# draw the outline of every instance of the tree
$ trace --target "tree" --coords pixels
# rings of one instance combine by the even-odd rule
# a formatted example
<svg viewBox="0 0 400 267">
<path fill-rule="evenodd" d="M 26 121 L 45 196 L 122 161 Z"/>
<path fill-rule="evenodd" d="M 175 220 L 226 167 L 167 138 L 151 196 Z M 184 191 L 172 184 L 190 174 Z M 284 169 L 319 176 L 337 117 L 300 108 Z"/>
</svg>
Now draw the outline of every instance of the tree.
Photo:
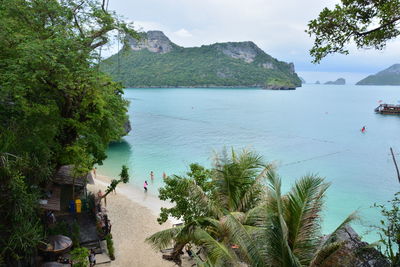
<svg viewBox="0 0 400 267">
<path fill-rule="evenodd" d="M 25 182 L 25 179 L 18 170 L 19 164 L 24 164 L 23 159 L 10 155 L 0 153 L 0 175 L 1 179 L 0 194 L 0 216 L 1 220 L 0 227 L 0 256 L 8 266 L 12 266 L 27 256 L 32 256 L 35 252 L 37 243 L 41 240 L 43 231 L 36 213 L 37 202 L 38 196 L 38 192 L 32 188 L 28 187 Z"/>
<path fill-rule="evenodd" d="M 173 175 L 164 179 L 165 186 L 159 189 L 159 198 L 162 200 L 167 200 L 176 205 L 168 209 L 163 207 L 162 206 L 159 218 L 156 220 L 161 224 L 167 221 L 169 216 L 174 217 L 178 219 L 182 219 L 185 223 L 189 223 L 196 218 L 206 215 L 206 210 L 201 207 L 191 196 L 189 189 L 191 184 L 195 184 L 200 187 L 205 194 L 209 194 L 211 190 L 211 171 L 196 163 L 194 163 L 189 165 L 190 170 L 187 174 L 187 177 Z"/>
<path fill-rule="evenodd" d="M 107 195 L 113 191 L 115 191 L 118 184 L 122 182 L 123 183 L 125 184 L 129 182 L 129 178 L 128 169 L 126 166 L 127 165 L 122 165 L 122 167 L 119 180 L 113 179 L 110 184 L 107 188 L 105 194 L 101 197 L 105 199 L 105 204 Z"/>
<path fill-rule="evenodd" d="M 2 52 L 0 56 L 0 130 L 14 136 L 16 140 L 8 152 L 18 155 L 27 154 L 32 159 L 30 167 L 23 170 L 23 174 L 29 176 L 31 182 L 40 182 L 51 176 L 59 166 L 78 161 L 82 162 L 99 163 L 105 159 L 105 150 L 109 142 L 117 140 L 125 134 L 123 126 L 127 119 L 126 111 L 128 103 L 122 96 L 122 86 L 100 72 L 96 63 L 99 56 L 98 48 L 105 44 L 113 30 L 132 34 L 136 33 L 114 14 L 106 11 L 103 4 L 94 0 L 68 0 L 58 1 L 36 0 L 32 1 L 22 0 L 2 1 L 0 8 L 0 48 Z"/>
<path fill-rule="evenodd" d="M 167 181 L 167 186 L 159 190 L 164 199 L 178 200 L 177 205 L 171 209 L 173 212 L 178 211 L 173 216 L 180 215 L 185 219 L 185 223 L 183 227 L 176 227 L 162 231 L 151 236 L 146 240 L 158 248 L 164 248 L 169 245 L 174 241 L 174 249 L 171 255 L 163 257 L 165 258 L 179 262 L 180 253 L 184 247 L 189 242 L 194 242 L 197 238 L 204 239 L 210 239 L 211 237 L 204 229 L 212 226 L 218 225 L 217 220 L 224 220 L 224 216 L 232 211 L 245 211 L 256 205 L 261 199 L 262 187 L 261 180 L 272 167 L 271 165 L 265 164 L 260 156 L 253 152 L 245 150 L 236 153 L 233 149 L 229 155 L 225 150 L 220 154 L 216 154 L 212 169 L 208 171 L 196 164 L 191 164 L 191 173 L 189 173 L 189 177 L 193 176 L 195 178 L 184 178 L 175 176 L 171 179 Z M 172 185 L 179 189 L 172 190 Z M 177 196 L 170 193 L 182 194 Z M 189 207 L 185 211 L 183 207 Z"/>
<path fill-rule="evenodd" d="M 52 176 L 61 165 L 73 164 L 80 170 L 90 170 L 93 164 L 102 162 L 106 156 L 105 151 L 110 141 L 119 140 L 125 133 L 123 127 L 128 118 L 126 114 L 128 103 L 123 97 L 122 85 L 113 81 L 99 70 L 97 62 L 99 58 L 99 48 L 106 43 L 113 31 L 120 31 L 123 39 L 125 34 L 135 35 L 137 33 L 113 13 L 106 10 L 105 1 L 87 0 L 0 0 L 0 71 L 0 155 L 13 155 L 18 159 L 9 165 L 0 166 L 2 174 L 0 178 L 1 205 L 0 228 L 2 238 L 0 248 L 4 261 L 9 262 L 10 258 L 17 259 L 31 255 L 40 234 L 36 209 L 38 205 L 36 189 L 45 186 Z"/>
<path fill-rule="evenodd" d="M 380 224 L 381 225 L 377 227 L 379 231 L 380 238 L 379 242 L 384 246 L 379 249 L 391 260 L 392 266 L 400 266 L 400 197 L 399 199 L 400 192 L 395 194 L 394 199 L 389 201 L 390 207 L 383 205 L 379 205 L 375 204 L 374 206 L 380 208 L 382 216 L 384 217 L 384 220 L 381 220 Z"/>
<path fill-rule="evenodd" d="M 318 266 L 323 263 L 326 258 L 340 248 L 341 243 L 333 242 L 336 231 L 322 244 L 320 231 L 321 221 L 320 215 L 322 211 L 325 193 L 329 185 L 322 178 L 311 175 L 303 177 L 296 182 L 289 193 L 282 195 L 281 190 L 281 181 L 270 164 L 263 163 L 262 159 L 255 153 L 246 151 L 236 154 L 233 150 L 230 155 L 217 156 L 212 170 L 211 194 L 205 194 L 196 184 L 190 184 L 188 196 L 195 199 L 195 203 L 206 211 L 203 216 L 197 217 L 181 226 L 164 230 L 154 234 L 146 240 L 156 248 L 163 249 L 174 243 L 174 249 L 171 255 L 167 255 L 163 257 L 179 262 L 180 252 L 186 243 L 192 243 L 202 248 L 207 258 L 205 262 L 200 262 L 200 265 L 219 266 L 238 266 L 243 262 L 251 266 Z M 339 230 L 353 219 L 355 215 L 351 215 L 336 229 Z"/>
<path fill-rule="evenodd" d="M 341 0 L 341 3 L 336 5 L 333 9 L 324 8 L 319 15 L 317 19 L 311 20 L 306 31 L 311 36 L 315 36 L 314 45 L 310 52 L 314 59 L 313 62 L 318 63 L 326 56 L 331 53 L 337 53 L 348 54 L 349 52 L 346 46 L 353 41 L 358 48 L 366 48 L 383 49 L 386 45 L 387 41 L 395 38 L 400 35 L 399 27 L 400 15 L 400 0 L 377 1 L 373 0 Z"/>
</svg>

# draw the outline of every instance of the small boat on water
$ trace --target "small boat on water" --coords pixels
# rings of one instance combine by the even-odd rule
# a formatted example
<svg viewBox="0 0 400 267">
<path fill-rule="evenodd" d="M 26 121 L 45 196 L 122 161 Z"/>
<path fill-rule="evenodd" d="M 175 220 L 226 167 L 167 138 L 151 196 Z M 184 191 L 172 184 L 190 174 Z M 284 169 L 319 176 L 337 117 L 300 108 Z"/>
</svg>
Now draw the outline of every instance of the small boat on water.
<svg viewBox="0 0 400 267">
<path fill-rule="evenodd" d="M 400 105 L 388 104 L 380 104 L 376 109 L 375 107 L 375 112 L 383 114 L 395 114 L 400 115 Z"/>
</svg>

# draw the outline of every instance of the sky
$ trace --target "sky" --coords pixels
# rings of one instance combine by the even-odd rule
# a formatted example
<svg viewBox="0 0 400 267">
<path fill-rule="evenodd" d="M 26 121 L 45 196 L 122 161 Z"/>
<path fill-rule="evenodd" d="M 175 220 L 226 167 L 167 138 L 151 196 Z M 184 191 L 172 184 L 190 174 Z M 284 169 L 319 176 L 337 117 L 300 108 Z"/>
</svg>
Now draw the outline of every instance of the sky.
<svg viewBox="0 0 400 267">
<path fill-rule="evenodd" d="M 332 7 L 340 1 L 336 0 L 198 0 L 109 0 L 109 9 L 114 10 L 125 19 L 134 23 L 136 29 L 145 31 L 152 30 L 161 30 L 176 44 L 185 47 L 201 46 L 218 42 L 237 41 L 252 41 L 267 53 L 280 60 L 295 63 L 296 72 L 308 82 L 332 80 L 342 76 L 350 83 L 354 83 L 367 75 L 375 73 L 396 63 L 400 63 L 400 40 L 390 41 L 384 51 L 369 50 L 358 50 L 354 47 L 350 47 L 350 55 L 330 55 L 317 65 L 311 63 L 312 59 L 309 55 L 309 50 L 314 42 L 305 31 L 310 20 L 316 18 L 321 10 L 325 7 Z"/>
</svg>

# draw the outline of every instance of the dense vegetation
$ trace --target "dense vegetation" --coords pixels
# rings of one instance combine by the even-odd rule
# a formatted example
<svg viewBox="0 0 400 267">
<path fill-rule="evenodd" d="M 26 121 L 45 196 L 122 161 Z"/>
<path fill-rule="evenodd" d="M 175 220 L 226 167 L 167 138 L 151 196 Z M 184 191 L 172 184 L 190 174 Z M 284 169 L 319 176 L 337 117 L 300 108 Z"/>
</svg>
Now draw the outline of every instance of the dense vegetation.
<svg viewBox="0 0 400 267">
<path fill-rule="evenodd" d="M 207 170 L 196 164 L 192 164 L 188 177 L 173 176 L 168 178 L 165 187 L 160 190 L 160 198 L 172 200 L 177 204 L 174 208 L 162 212 L 160 220 L 162 222 L 167 214 L 184 220 L 184 225 L 161 231 L 152 235 L 148 240 L 156 249 L 164 249 L 173 243 L 174 251 L 165 258 L 179 262 L 180 252 L 187 243 L 202 249 L 201 254 L 207 257 L 202 260 L 197 256 L 198 266 L 240 266 L 241 262 L 252 266 L 324 266 L 324 261 L 341 247 L 342 243 L 335 240 L 335 233 L 354 219 L 354 215 L 349 216 L 328 238 L 321 240 L 320 225 L 325 193 L 329 186 L 322 178 L 312 175 L 305 176 L 299 179 L 288 193 L 283 195 L 281 191 L 281 181 L 271 164 L 266 164 L 258 154 L 248 151 L 236 152 L 232 150 L 230 154 L 226 152 L 216 156 L 212 169 Z"/>
<path fill-rule="evenodd" d="M 277 60 L 266 54 L 252 43 L 253 49 L 258 52 L 253 62 L 247 63 L 243 60 L 230 57 L 221 51 L 228 46 L 248 46 L 247 42 L 244 43 L 222 43 L 198 47 L 188 48 L 184 48 L 173 45 L 174 49 L 170 52 L 162 54 L 150 52 L 146 48 L 139 51 L 133 51 L 127 46 L 117 54 L 105 60 L 101 66 L 103 70 L 111 75 L 116 80 L 121 82 L 128 87 L 182 87 L 186 86 L 190 87 L 203 86 L 256 86 L 261 87 L 266 86 L 267 81 L 274 77 L 278 81 L 283 81 L 282 85 L 285 86 L 297 87 L 301 86 L 301 82 L 297 75 L 291 71 L 289 64 Z M 275 68 L 264 68 L 261 64 L 271 64 Z"/>
<path fill-rule="evenodd" d="M 358 85 L 400 85 L 400 64 L 395 64 L 388 68 L 373 75 L 371 75 L 363 79 L 356 83 Z"/>
<path fill-rule="evenodd" d="M 25 258 L 34 252 L 38 241 L 43 238 L 36 208 L 41 188 L 47 184 L 58 167 L 65 164 L 75 164 L 77 172 L 90 170 L 94 163 L 99 163 L 106 158 L 105 149 L 110 141 L 117 140 L 124 135 L 124 124 L 127 119 L 126 112 L 128 103 L 122 97 L 122 86 L 99 71 L 96 61 L 98 48 L 108 42 L 108 33 L 113 30 L 135 34 L 128 26 L 122 22 L 113 14 L 105 10 L 104 1 L 100 3 L 94 0 L 77 1 L 73 0 L 7 0 L 0 3 L 0 180 L 0 258 L 10 265 L 17 260 Z"/>
</svg>

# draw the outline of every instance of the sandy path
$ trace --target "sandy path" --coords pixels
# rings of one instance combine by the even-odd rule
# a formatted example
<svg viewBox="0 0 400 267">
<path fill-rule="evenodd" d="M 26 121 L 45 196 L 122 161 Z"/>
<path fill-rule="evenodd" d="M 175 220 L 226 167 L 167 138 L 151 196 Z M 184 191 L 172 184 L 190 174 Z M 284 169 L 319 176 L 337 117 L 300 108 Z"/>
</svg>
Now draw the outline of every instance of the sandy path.
<svg viewBox="0 0 400 267">
<path fill-rule="evenodd" d="M 107 197 L 107 212 L 111 221 L 112 227 L 112 232 L 114 243 L 116 260 L 111 263 L 103 266 L 118 266 L 125 267 L 134 266 L 147 266 L 152 267 L 167 266 L 176 266 L 171 262 L 163 260 L 161 253 L 157 252 L 151 248 L 149 244 L 145 243 L 145 239 L 155 232 L 171 227 L 171 223 L 167 222 L 160 226 L 156 220 L 155 210 L 146 207 L 146 201 L 136 203 L 129 197 L 139 197 L 139 199 L 148 200 L 149 197 L 143 198 L 144 193 L 139 190 L 134 190 L 130 185 L 118 185 L 117 190 L 117 194 L 110 193 Z M 95 181 L 96 185 L 88 185 L 88 189 L 93 192 L 98 192 L 99 188 L 104 192 L 106 187 L 107 177 L 98 177 Z M 134 194 L 138 196 L 132 196 Z"/>
</svg>

